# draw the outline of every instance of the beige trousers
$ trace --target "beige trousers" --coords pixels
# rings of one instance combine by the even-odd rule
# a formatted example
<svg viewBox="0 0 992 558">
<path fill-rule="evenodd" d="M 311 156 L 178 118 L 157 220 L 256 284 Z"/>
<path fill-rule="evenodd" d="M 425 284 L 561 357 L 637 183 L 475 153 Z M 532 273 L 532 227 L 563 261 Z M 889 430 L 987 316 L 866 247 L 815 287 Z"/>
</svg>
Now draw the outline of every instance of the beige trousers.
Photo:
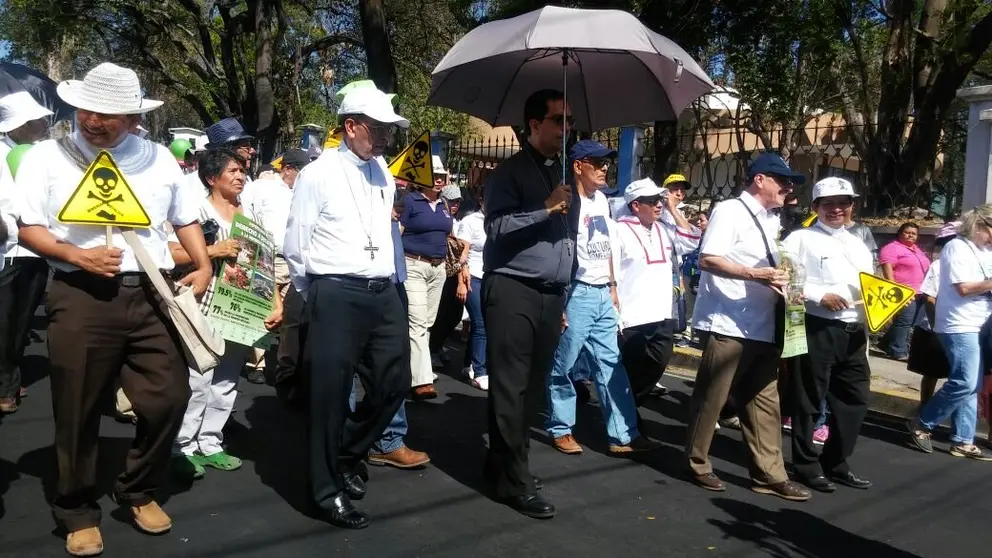
<svg viewBox="0 0 992 558">
<path fill-rule="evenodd" d="M 757 485 L 771 485 L 788 480 L 784 465 L 782 452 L 781 415 L 777 385 L 777 370 L 781 350 L 773 344 L 749 340 L 700 331 L 703 353 L 690 402 L 686 456 L 689 468 L 696 475 L 712 473 L 712 466 L 709 459 L 709 451 L 721 410 L 733 388 L 744 438 L 749 451 L 748 469 L 753 483 Z"/>
</svg>

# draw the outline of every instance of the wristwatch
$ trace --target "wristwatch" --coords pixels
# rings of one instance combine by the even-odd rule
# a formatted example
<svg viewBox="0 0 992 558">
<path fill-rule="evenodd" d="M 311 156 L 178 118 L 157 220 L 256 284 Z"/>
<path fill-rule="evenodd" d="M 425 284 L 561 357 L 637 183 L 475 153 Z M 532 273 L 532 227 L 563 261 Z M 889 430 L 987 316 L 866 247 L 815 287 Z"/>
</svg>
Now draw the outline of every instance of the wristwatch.
<svg viewBox="0 0 992 558">
<path fill-rule="evenodd" d="M 617 287 L 617 282 L 615 281 L 609 281 L 607 284 L 608 287 L 613 288 Z"/>
</svg>

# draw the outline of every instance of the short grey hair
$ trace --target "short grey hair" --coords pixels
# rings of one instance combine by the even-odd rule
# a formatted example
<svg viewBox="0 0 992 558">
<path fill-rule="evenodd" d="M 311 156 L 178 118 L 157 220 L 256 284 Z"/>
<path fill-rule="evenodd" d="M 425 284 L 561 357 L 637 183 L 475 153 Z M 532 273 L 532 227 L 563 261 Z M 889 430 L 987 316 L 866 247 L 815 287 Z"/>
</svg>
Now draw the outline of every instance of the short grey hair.
<svg viewBox="0 0 992 558">
<path fill-rule="evenodd" d="M 962 216 L 960 224 L 957 229 L 958 235 L 972 241 L 979 225 L 983 225 L 992 231 L 992 204 L 984 204 L 975 207 L 973 210 L 969 211 Z"/>
</svg>

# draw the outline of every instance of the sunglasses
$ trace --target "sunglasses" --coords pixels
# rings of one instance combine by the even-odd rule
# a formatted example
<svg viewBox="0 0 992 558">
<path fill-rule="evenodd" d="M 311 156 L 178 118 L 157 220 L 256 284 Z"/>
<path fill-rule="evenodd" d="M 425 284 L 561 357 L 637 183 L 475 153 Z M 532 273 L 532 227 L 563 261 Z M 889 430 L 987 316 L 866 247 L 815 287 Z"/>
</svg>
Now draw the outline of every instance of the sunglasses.
<svg viewBox="0 0 992 558">
<path fill-rule="evenodd" d="M 636 198 L 638 199 L 634 200 L 641 204 L 649 205 L 653 206 L 658 204 L 663 200 L 662 196 L 655 196 L 651 196 Z"/>
<path fill-rule="evenodd" d="M 608 169 L 611 164 L 611 159 L 607 158 L 595 158 L 591 157 L 582 159 L 582 161 L 598 169 Z"/>
<path fill-rule="evenodd" d="M 566 117 L 564 114 L 560 114 L 556 115 L 545 116 L 545 120 L 551 120 L 555 125 L 559 127 L 563 126 L 566 121 L 570 127 L 574 125 L 575 121 L 574 117 L 570 115 Z"/>
</svg>

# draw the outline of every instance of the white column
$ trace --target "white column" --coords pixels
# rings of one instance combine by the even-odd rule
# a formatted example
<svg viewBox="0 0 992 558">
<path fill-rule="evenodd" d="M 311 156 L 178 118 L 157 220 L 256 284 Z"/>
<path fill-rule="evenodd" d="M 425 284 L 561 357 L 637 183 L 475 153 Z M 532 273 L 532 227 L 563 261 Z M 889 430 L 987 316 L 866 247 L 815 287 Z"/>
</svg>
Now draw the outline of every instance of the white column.
<svg viewBox="0 0 992 558">
<path fill-rule="evenodd" d="M 992 203 L 992 85 L 959 89 L 956 96 L 969 103 L 968 134 L 967 138 L 965 179 L 962 203 L 962 211 L 967 211 L 978 205 Z"/>
</svg>

